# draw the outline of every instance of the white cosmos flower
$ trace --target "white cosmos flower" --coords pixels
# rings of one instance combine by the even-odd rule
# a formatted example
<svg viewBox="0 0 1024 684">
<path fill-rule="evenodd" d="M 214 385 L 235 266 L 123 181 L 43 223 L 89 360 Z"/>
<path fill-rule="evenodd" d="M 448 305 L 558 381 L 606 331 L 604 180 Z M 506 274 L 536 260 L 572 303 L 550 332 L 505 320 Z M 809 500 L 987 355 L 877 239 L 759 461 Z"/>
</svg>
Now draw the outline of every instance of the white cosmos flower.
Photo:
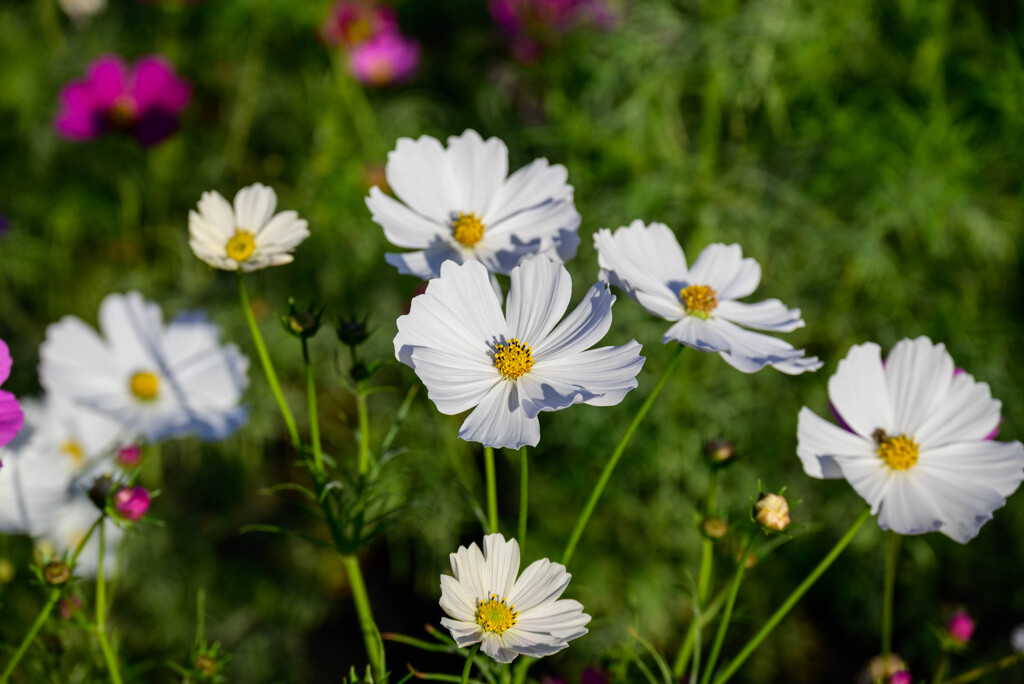
<svg viewBox="0 0 1024 684">
<path fill-rule="evenodd" d="M 440 277 L 430 281 L 424 293 L 413 300 L 409 314 L 399 318 L 394 345 L 397 359 L 413 368 L 426 386 L 431 399 L 442 413 L 453 415 L 475 407 L 463 423 L 459 437 L 489 446 L 516 448 L 525 445 L 536 446 L 540 436 L 538 414 L 542 411 L 555 411 L 580 402 L 601 406 L 616 405 L 637 383 L 635 378 L 645 361 L 635 340 L 621 346 L 591 349 L 609 330 L 614 297 L 603 282 L 592 286 L 581 304 L 559 325 L 571 297 L 571 279 L 565 267 L 542 256 L 526 259 L 512 271 L 506 317 L 489 283 L 487 269 L 476 261 L 443 264 Z"/>
<path fill-rule="evenodd" d="M 573 187 L 567 183 L 567 170 L 561 165 L 550 165 L 546 159 L 537 159 L 508 177 L 508 150 L 503 142 L 495 137 L 484 141 L 477 132 L 468 129 L 460 136 L 449 137 L 447 150 L 434 137 L 399 138 L 395 150 L 389 153 L 385 171 L 387 181 L 400 202 L 384 194 L 378 187 L 372 187 L 366 201 L 374 221 L 384 229 L 385 237 L 394 245 L 419 251 L 386 254 L 386 260 L 404 274 L 410 274 L 426 279 L 438 276 L 444 261 L 480 261 L 492 272 L 507 274 L 527 255 L 544 254 L 556 261 L 572 259 L 578 246 L 580 217 L 573 204 Z"/>
<path fill-rule="evenodd" d="M 100 512 L 85 494 L 79 493 L 69 498 L 57 511 L 52 526 L 38 542 L 39 546 L 57 556 L 67 552 L 69 560 L 80 542 L 85 538 L 92 526 L 100 516 Z M 74 569 L 74 575 L 81 577 L 95 577 L 99 566 L 99 528 L 96 529 L 83 547 Z M 103 522 L 105 538 L 104 563 L 104 575 L 111 576 L 116 569 L 117 552 L 125 533 L 109 518 Z"/>
<path fill-rule="evenodd" d="M 848 430 L 826 421 L 804 406 L 799 415 L 797 452 L 808 476 L 831 479 L 845 478 L 879 516 L 879 526 L 905 535 L 939 531 L 962 544 L 970 540 L 1024 479 L 1024 449 L 1020 442 L 1004 443 L 986 439 L 999 424 L 1001 403 L 991 397 L 989 386 L 958 370 L 944 346 L 923 337 L 899 342 L 883 363 L 879 345 L 870 343 L 854 346 L 830 379 L 828 387 L 830 402 Z"/>
<path fill-rule="evenodd" d="M 46 394 L 42 402 L 29 400 L 26 409 L 26 422 L 34 427 L 29 449 L 45 454 L 51 459 L 60 462 L 76 479 L 84 476 L 105 460 L 109 463 L 109 457 L 118 442 L 125 438 L 125 431 L 121 424 L 109 416 L 65 398 Z"/>
<path fill-rule="evenodd" d="M 40 382 L 49 393 L 99 412 L 119 422 L 127 434 L 141 434 L 149 441 L 194 434 L 205 440 L 221 440 L 245 422 L 247 410 L 238 403 L 247 385 L 248 359 L 233 345 L 219 345 L 219 329 L 199 313 L 184 314 L 165 326 L 159 305 L 145 301 L 138 292 L 110 295 L 102 301 L 98 318 L 102 336 L 76 317 L 68 316 L 48 327 L 46 338 L 40 349 Z"/>
<path fill-rule="evenodd" d="M 285 211 L 273 214 L 278 200 L 273 189 L 257 183 L 240 190 L 235 196 L 233 208 L 217 191 L 204 192 L 198 204 L 198 211 L 189 211 L 190 247 L 199 259 L 218 269 L 247 272 L 291 262 L 293 258 L 292 252 L 309 234 L 307 221 L 300 219 L 295 211 Z"/>
<path fill-rule="evenodd" d="M 787 374 L 798 374 L 819 369 L 823 364 L 815 357 L 804 357 L 804 352 L 777 338 L 750 331 L 744 327 L 775 332 L 789 332 L 804 326 L 799 309 L 788 309 L 777 298 L 750 304 L 736 301 L 753 293 L 760 281 L 761 269 L 755 260 L 743 257 L 739 245 L 712 244 L 705 248 L 690 268 L 673 231 L 664 224 L 653 223 L 648 226 L 637 220 L 613 232 L 603 228 L 595 234 L 594 240 L 602 270 L 601 277 L 624 290 L 649 312 L 674 323 L 663 336 L 663 342 L 675 341 L 702 351 L 719 353 L 724 360 L 742 372 L 753 373 L 769 365 Z"/>
<path fill-rule="evenodd" d="M 30 401 L 23 403 L 26 419 L 24 428 L 12 442 L 0 449 L 0 457 L 3 461 L 3 469 L 0 473 L 0 531 L 11 534 L 25 534 L 36 538 L 53 528 L 57 513 L 68 497 L 75 472 L 69 459 L 39 449 L 38 422 L 39 406 Z"/>
<path fill-rule="evenodd" d="M 559 598 L 572 578 L 564 566 L 546 559 L 535 561 L 517 579 L 520 563 L 520 549 L 515 539 L 505 540 L 501 534 L 491 534 L 484 537 L 483 551 L 474 543 L 450 555 L 453 576 L 442 575 L 440 607 L 451 617 L 441 618 L 441 624 L 449 630 L 460 648 L 480 642 L 482 651 L 498 662 L 510 663 L 520 654 L 533 657 L 547 656 L 566 648 L 569 641 L 587 633 L 585 626 L 591 619 L 578 601 Z"/>
</svg>

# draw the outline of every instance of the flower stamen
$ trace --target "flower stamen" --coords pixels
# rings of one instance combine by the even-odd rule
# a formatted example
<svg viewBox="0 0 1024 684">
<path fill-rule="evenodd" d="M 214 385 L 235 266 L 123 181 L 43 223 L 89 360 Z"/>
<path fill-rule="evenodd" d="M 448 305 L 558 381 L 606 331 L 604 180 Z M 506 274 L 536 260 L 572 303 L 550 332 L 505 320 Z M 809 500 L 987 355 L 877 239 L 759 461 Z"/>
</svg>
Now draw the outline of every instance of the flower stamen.
<svg viewBox="0 0 1024 684">
<path fill-rule="evenodd" d="M 501 634 L 517 623 L 518 613 L 512 604 L 507 604 L 506 598 L 499 599 L 497 594 L 491 594 L 491 598 L 486 602 L 482 600 L 478 601 L 477 621 L 486 631 L 497 634 Z"/>
<path fill-rule="evenodd" d="M 710 312 L 714 310 L 718 305 L 717 294 L 715 290 L 706 285 L 689 285 L 681 290 L 679 295 L 685 306 L 689 314 L 705 320 L 710 317 Z"/>
<path fill-rule="evenodd" d="M 514 380 L 531 370 L 533 363 L 532 352 L 529 344 L 521 342 L 516 337 L 496 346 L 494 354 L 494 365 L 504 377 Z"/>
<path fill-rule="evenodd" d="M 876 431 L 875 437 L 878 444 L 876 452 L 881 459 L 893 470 L 907 470 L 917 463 L 919 456 L 919 446 L 913 438 L 903 434 L 894 437 L 890 437 L 882 431 Z"/>
<path fill-rule="evenodd" d="M 484 235 L 485 229 L 484 225 L 475 213 L 464 214 L 460 212 L 457 219 L 452 221 L 453 235 L 454 239 L 461 244 L 467 247 L 472 247 L 480 241 Z"/>
<path fill-rule="evenodd" d="M 70 458 L 75 465 L 80 464 L 84 458 L 84 451 L 81 444 L 77 441 L 72 439 L 68 439 L 61 443 L 59 447 L 59 451 Z"/>
<path fill-rule="evenodd" d="M 133 395 L 138 399 L 142 401 L 151 401 L 156 399 L 159 391 L 160 379 L 156 374 L 148 371 L 141 371 L 136 373 L 131 377 L 130 384 L 130 389 Z"/>
<path fill-rule="evenodd" d="M 252 254 L 255 248 L 255 241 L 253 233 L 241 228 L 237 228 L 235 233 L 229 240 L 226 246 L 226 252 L 228 257 L 240 263 L 248 259 Z"/>
</svg>

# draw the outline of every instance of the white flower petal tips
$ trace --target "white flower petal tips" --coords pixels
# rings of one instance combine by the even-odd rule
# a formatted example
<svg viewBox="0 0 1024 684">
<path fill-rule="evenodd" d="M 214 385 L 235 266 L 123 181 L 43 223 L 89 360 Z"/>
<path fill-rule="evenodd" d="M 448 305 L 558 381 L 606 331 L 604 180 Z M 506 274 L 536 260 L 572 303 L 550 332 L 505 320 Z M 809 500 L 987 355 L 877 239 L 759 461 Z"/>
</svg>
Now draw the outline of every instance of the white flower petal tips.
<svg viewBox="0 0 1024 684">
<path fill-rule="evenodd" d="M 216 191 L 204 192 L 198 204 L 198 211 L 189 211 L 189 245 L 197 257 L 215 269 L 247 272 L 291 262 L 294 249 L 309 235 L 308 224 L 293 211 L 285 211 L 274 215 L 277 199 L 274 190 L 259 183 L 242 189 L 236 194 L 233 206 Z"/>
<path fill-rule="evenodd" d="M 734 301 L 752 294 L 760 281 L 761 269 L 755 260 L 743 257 L 739 245 L 713 244 L 704 249 L 694 264 L 688 268 L 684 253 L 671 229 L 660 223 L 645 224 L 638 220 L 617 230 L 600 229 L 594 239 L 602 270 L 601 278 L 624 290 L 650 313 L 674 323 L 663 336 L 663 342 L 675 341 L 702 351 L 719 353 L 724 360 L 742 372 L 751 373 L 768 366 L 792 375 L 819 369 L 823 364 L 815 357 L 805 357 L 804 352 L 777 338 L 752 331 L 747 328 L 772 332 L 790 332 L 805 325 L 798 309 L 789 309 L 775 299 L 750 304 Z"/>
<path fill-rule="evenodd" d="M 938 531 L 961 543 L 968 542 L 1024 479 L 1024 446 L 1019 442 L 1006 443 L 991 441 L 1000 422 L 1000 403 L 992 398 L 988 386 L 956 368 L 944 346 L 921 337 L 899 341 L 884 363 L 879 346 L 872 343 L 854 346 L 829 381 L 829 399 L 842 427 L 826 421 L 804 406 L 798 421 L 798 455 L 807 474 L 816 478 L 845 478 L 871 506 L 882 528 L 906 535 Z"/>
<path fill-rule="evenodd" d="M 481 643 L 481 650 L 499 663 L 511 663 L 519 654 L 540 658 L 567 648 L 569 641 L 587 633 L 586 625 L 591 619 L 578 601 L 559 598 L 572 578 L 563 565 L 544 559 L 533 562 L 519 577 L 520 551 L 515 539 L 505 540 L 501 534 L 490 534 L 483 539 L 483 551 L 474 543 L 450 555 L 453 576 L 442 575 L 440 606 L 449 617 L 441 618 L 441 624 L 448 629 L 460 647 Z"/>
<path fill-rule="evenodd" d="M 637 384 L 636 377 L 645 361 L 635 340 L 621 346 L 588 349 L 605 335 L 611 323 L 611 308 L 615 298 L 604 283 L 593 286 L 579 306 L 559 324 L 570 298 L 571 280 L 566 268 L 542 255 L 525 260 L 513 270 L 505 315 L 491 285 L 486 268 L 477 261 L 443 264 L 440 277 L 430 281 L 424 293 L 413 300 L 409 314 L 399 318 L 394 345 L 397 359 L 413 368 L 428 389 L 428 395 L 442 413 L 455 414 L 474 408 L 461 427 L 460 438 L 494 447 L 536 446 L 540 437 L 538 413 L 558 410 L 579 403 L 607 406 L 617 404 Z"/>
<path fill-rule="evenodd" d="M 468 129 L 460 136 L 449 137 L 447 150 L 437 139 L 425 135 L 416 140 L 402 137 L 388 157 L 385 175 L 398 200 L 373 187 L 365 201 L 374 221 L 383 228 L 386 239 L 396 246 L 418 251 L 388 254 L 385 259 L 402 273 L 426 279 L 437 277 L 445 260 L 482 262 L 490 272 L 508 274 L 525 256 L 539 254 L 563 262 L 576 255 L 580 217 L 573 203 L 573 187 L 567 184 L 567 169 L 539 158 L 508 177 L 508 150 L 503 142 L 495 137 L 484 141 L 477 132 Z"/>
</svg>

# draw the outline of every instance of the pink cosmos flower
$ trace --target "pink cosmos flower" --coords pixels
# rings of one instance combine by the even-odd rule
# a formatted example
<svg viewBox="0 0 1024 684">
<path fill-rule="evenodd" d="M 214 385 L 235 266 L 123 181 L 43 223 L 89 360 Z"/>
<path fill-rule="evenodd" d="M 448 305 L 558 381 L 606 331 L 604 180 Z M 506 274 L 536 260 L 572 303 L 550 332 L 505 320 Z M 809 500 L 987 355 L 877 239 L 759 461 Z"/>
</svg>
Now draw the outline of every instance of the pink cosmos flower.
<svg viewBox="0 0 1024 684">
<path fill-rule="evenodd" d="M 150 494 L 144 487 L 122 487 L 113 496 L 114 507 L 121 517 L 129 521 L 136 521 L 143 517 L 150 507 Z"/>
<path fill-rule="evenodd" d="M 138 466 L 142 459 L 142 450 L 140 445 L 133 444 L 120 447 L 115 454 L 115 462 L 123 468 L 132 468 Z"/>
<path fill-rule="evenodd" d="M 889 680 L 889 684 L 912 684 L 912 677 L 908 670 L 901 670 L 892 674 Z"/>
<path fill-rule="evenodd" d="M 22 427 L 24 418 L 22 409 L 17 399 L 9 392 L 0 390 L 0 446 L 7 444 L 18 434 Z M 0 339 L 0 385 L 8 379 L 12 365 L 12 360 L 8 347 L 4 341 Z"/>
<path fill-rule="evenodd" d="M 320 35 L 328 45 L 352 47 L 383 33 L 397 32 L 397 21 L 393 9 L 365 2 L 355 2 L 348 0 L 339 0 L 332 7 L 328 16 L 321 27 Z"/>
<path fill-rule="evenodd" d="M 349 58 L 350 71 L 356 79 L 365 85 L 378 87 L 406 81 L 412 77 L 419 63 L 420 49 L 417 42 L 404 36 L 396 31 L 392 31 L 379 34 L 357 45 L 352 51 Z"/>
<path fill-rule="evenodd" d="M 96 60 L 90 65 L 85 78 L 68 84 L 62 91 L 60 97 L 60 110 L 54 124 L 58 134 L 67 139 L 78 141 L 90 140 L 112 131 L 121 130 L 128 132 L 143 146 L 156 145 L 177 131 L 179 115 L 191 99 L 191 88 L 188 82 L 178 77 L 171 64 L 159 56 L 153 55 L 142 57 L 129 69 L 118 56 L 106 55 Z"/>
<path fill-rule="evenodd" d="M 948 624 L 948 629 L 950 637 L 959 644 L 967 644 L 972 638 L 975 628 L 975 622 L 966 611 L 961 610 L 955 613 L 950 620 Z"/>
</svg>

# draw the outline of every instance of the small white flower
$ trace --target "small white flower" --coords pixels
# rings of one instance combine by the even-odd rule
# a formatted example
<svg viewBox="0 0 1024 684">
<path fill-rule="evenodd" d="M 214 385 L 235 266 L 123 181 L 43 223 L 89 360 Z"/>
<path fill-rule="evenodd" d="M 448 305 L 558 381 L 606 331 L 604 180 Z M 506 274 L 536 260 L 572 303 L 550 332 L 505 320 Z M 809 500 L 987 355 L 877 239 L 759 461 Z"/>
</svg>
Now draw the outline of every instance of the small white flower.
<svg viewBox="0 0 1024 684">
<path fill-rule="evenodd" d="M 106 0 L 58 0 L 58 4 L 73 22 L 78 23 L 83 23 L 106 8 Z"/>
<path fill-rule="evenodd" d="M 284 211 L 274 215 L 277 199 L 274 190 L 259 183 L 242 189 L 236 194 L 233 207 L 216 191 L 204 192 L 198 204 L 198 211 L 189 211 L 190 246 L 197 257 L 213 267 L 224 270 L 249 272 L 267 267 L 289 263 L 293 260 L 292 252 L 309 234 L 307 221 L 300 219 L 295 211 Z"/>
<path fill-rule="evenodd" d="M 520 654 L 533 657 L 548 656 L 567 647 L 569 641 L 587 633 L 586 625 L 592 617 L 582 612 L 584 607 L 576 600 L 558 599 L 572 578 L 563 565 L 545 559 L 534 561 L 517 579 L 520 563 L 520 549 L 515 539 L 505 540 L 501 534 L 489 534 L 483 539 L 484 552 L 474 543 L 450 555 L 453 576 L 442 575 L 440 607 L 451 617 L 441 618 L 441 624 L 449 630 L 460 648 L 480 642 L 482 651 L 501 664 L 511 662 Z"/>
<path fill-rule="evenodd" d="M 80 478 L 104 460 L 108 462 L 116 442 L 126 437 L 124 429 L 119 422 L 104 414 L 64 398 L 47 394 L 42 402 L 29 400 L 26 410 L 26 423 L 34 427 L 29 449 L 49 455 L 52 459 L 60 461 L 74 477 Z"/>
<path fill-rule="evenodd" d="M 68 499 L 75 471 L 70 460 L 59 455 L 39 449 L 38 418 L 40 407 L 33 402 L 27 400 L 24 404 L 26 421 L 24 428 L 14 440 L 0 450 L 0 457 L 3 461 L 3 469 L 0 473 L 0 531 L 11 534 L 25 534 L 35 538 L 46 533 L 55 525 L 58 511 Z"/>
<path fill-rule="evenodd" d="M 247 384 L 248 359 L 233 345 L 219 345 L 219 329 L 197 313 L 181 315 L 165 327 L 159 305 L 145 301 L 138 292 L 125 295 L 113 294 L 103 299 L 98 316 L 102 337 L 77 317 L 69 316 L 48 327 L 45 341 L 40 348 L 40 383 L 57 398 L 73 401 L 118 421 L 128 435 L 142 434 L 148 441 L 193 434 L 207 440 L 222 439 L 244 423 L 248 411 L 238 403 Z"/>
<path fill-rule="evenodd" d="M 573 203 L 573 187 L 567 184 L 567 170 L 561 165 L 550 165 L 546 159 L 537 159 L 508 177 L 508 150 L 503 142 L 495 137 L 484 141 L 477 132 L 468 129 L 460 136 L 449 137 L 447 150 L 434 137 L 399 138 L 395 150 L 389 153 L 385 172 L 388 183 L 401 202 L 388 196 L 374 186 L 366 200 L 374 221 L 383 228 L 386 238 L 396 246 L 420 251 L 387 254 L 385 259 L 402 273 L 426 279 L 437 277 L 445 260 L 482 262 L 490 272 L 508 274 L 526 255 L 543 254 L 554 260 L 565 261 L 576 255 L 580 217 Z"/>
<path fill-rule="evenodd" d="M 957 369 L 944 346 L 921 337 L 899 342 L 883 363 L 879 345 L 872 343 L 854 346 L 828 382 L 829 399 L 836 413 L 848 430 L 827 422 L 806 407 L 800 409 L 798 429 L 798 453 L 806 473 L 812 477 L 830 479 L 845 478 L 879 516 L 879 526 L 906 535 L 937 531 L 965 544 L 1017 488 L 1024 477 L 1024 449 L 1020 442 L 1004 443 L 987 439 L 1000 422 L 1000 402 L 992 398 L 988 385 Z"/>
<path fill-rule="evenodd" d="M 607 229 L 598 230 L 594 238 L 603 278 L 625 291 L 650 313 L 675 323 L 663 335 L 663 342 L 675 341 L 702 351 L 719 353 L 724 360 L 742 372 L 753 373 L 769 365 L 787 374 L 798 374 L 819 369 L 823 364 L 815 357 L 804 357 L 804 352 L 777 338 L 750 331 L 740 326 L 774 332 L 789 332 L 804 326 L 799 309 L 788 309 L 776 298 L 751 304 L 735 301 L 753 293 L 760 281 L 761 269 L 755 260 L 743 257 L 739 245 L 711 244 L 703 250 L 692 267 L 688 267 L 684 253 L 671 229 L 660 223 L 645 224 L 637 220 L 613 233 Z"/>
<path fill-rule="evenodd" d="M 559 410 L 580 402 L 601 406 L 617 405 L 633 387 L 644 360 L 635 339 L 622 346 L 591 349 L 610 329 L 613 297 L 604 283 L 594 284 L 578 307 L 559 324 L 571 296 L 571 278 L 563 266 L 542 256 L 526 259 L 512 271 L 506 317 L 489 283 L 487 270 L 478 262 L 443 264 L 440 277 L 430 281 L 424 294 L 414 298 L 409 314 L 399 318 L 394 345 L 397 359 L 414 369 L 428 389 L 428 395 L 442 413 L 452 415 L 476 407 L 463 422 L 459 437 L 495 447 L 535 446 L 540 439 L 538 412 Z"/>
</svg>

